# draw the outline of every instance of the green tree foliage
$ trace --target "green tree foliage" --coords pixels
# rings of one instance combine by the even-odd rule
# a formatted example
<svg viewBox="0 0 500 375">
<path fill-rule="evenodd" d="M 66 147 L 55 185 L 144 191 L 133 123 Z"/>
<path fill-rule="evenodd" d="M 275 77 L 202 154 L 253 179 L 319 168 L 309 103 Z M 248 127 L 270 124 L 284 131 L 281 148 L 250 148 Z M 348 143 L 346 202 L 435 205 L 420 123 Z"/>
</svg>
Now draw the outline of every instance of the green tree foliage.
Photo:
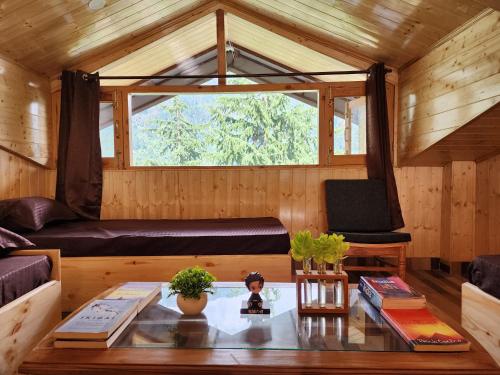
<svg viewBox="0 0 500 375">
<path fill-rule="evenodd" d="M 307 105 L 284 94 L 274 93 L 249 93 L 247 94 L 223 94 L 208 96 L 181 95 L 170 98 L 133 118 L 134 137 L 133 142 L 134 165 L 214 165 L 218 166 L 237 165 L 260 165 L 313 164 L 318 162 L 318 108 Z"/>
</svg>

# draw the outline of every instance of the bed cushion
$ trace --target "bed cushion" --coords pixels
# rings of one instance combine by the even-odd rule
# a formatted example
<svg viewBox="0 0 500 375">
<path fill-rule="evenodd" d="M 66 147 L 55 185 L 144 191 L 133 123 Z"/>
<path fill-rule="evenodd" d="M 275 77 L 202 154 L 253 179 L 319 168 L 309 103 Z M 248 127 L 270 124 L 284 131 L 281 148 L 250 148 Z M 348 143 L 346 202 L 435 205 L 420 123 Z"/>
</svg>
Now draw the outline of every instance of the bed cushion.
<svg viewBox="0 0 500 375">
<path fill-rule="evenodd" d="M 0 201 L 0 226 L 16 232 L 37 231 L 41 229 L 45 224 L 56 221 L 78 220 L 78 216 L 63 204 L 54 200 L 42 197 L 24 197 L 24 198 L 4 200 Z"/>
<path fill-rule="evenodd" d="M 479 256 L 474 259 L 469 266 L 469 281 L 487 293 L 495 297 L 500 299 L 500 255 L 485 255 L 483 256 Z"/>
<path fill-rule="evenodd" d="M 277 218 L 260 218 L 181 220 L 113 220 L 68 222 L 49 226 L 37 232 L 27 234 L 27 238 L 34 242 L 39 248 L 60 248 L 62 257 L 101 256 L 206 255 L 286 254 L 290 247 L 290 239 L 287 231 Z"/>
<path fill-rule="evenodd" d="M 0 256 L 4 256 L 10 251 L 16 249 L 23 249 L 36 246 L 27 239 L 23 237 L 4 228 L 0 227 Z"/>
<path fill-rule="evenodd" d="M 50 259 L 44 255 L 36 255 L 34 256 L 11 256 L 0 258 L 0 307 L 18 298 L 50 280 L 51 266 Z"/>
</svg>

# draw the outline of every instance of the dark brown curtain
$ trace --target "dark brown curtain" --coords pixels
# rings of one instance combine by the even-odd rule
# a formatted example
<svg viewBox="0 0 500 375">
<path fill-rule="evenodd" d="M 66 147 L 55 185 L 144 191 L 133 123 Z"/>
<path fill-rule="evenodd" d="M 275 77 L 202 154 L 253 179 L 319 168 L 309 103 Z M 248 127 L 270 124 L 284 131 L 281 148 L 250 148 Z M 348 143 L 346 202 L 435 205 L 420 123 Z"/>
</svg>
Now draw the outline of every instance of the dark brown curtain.
<svg viewBox="0 0 500 375">
<path fill-rule="evenodd" d="M 102 194 L 102 164 L 99 134 L 99 103 L 100 87 L 98 74 L 88 74 L 80 71 L 76 72 L 64 71 L 62 75 L 61 104 L 57 172 L 56 199 L 65 204 L 76 213 L 86 219 L 96 220 L 100 218 Z"/>
<path fill-rule="evenodd" d="M 391 158 L 389 129 L 386 97 L 385 74 L 385 67 L 383 63 L 378 63 L 371 66 L 369 70 L 369 75 L 366 84 L 367 110 L 367 170 L 369 179 L 377 179 L 385 181 L 388 205 L 393 230 L 404 227 L 404 222 L 401 211 Z"/>
</svg>

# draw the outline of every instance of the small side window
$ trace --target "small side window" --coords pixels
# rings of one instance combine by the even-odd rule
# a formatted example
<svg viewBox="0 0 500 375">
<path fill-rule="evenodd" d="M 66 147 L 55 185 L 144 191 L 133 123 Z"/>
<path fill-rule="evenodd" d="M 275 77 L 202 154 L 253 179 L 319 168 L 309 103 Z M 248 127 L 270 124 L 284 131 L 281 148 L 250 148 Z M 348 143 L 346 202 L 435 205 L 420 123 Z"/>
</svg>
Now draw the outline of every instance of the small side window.
<svg viewBox="0 0 500 375">
<path fill-rule="evenodd" d="M 338 97 L 334 98 L 334 132 L 333 143 L 334 155 L 359 155 L 366 154 L 366 96 L 358 97 Z"/>
</svg>

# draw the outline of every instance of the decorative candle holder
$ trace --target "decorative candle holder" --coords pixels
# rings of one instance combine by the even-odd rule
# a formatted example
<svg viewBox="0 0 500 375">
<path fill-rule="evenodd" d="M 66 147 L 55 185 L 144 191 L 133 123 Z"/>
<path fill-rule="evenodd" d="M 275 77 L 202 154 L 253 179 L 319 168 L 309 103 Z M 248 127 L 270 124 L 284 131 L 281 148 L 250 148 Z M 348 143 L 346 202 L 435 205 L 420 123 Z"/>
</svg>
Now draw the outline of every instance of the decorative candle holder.
<svg viewBox="0 0 500 375">
<path fill-rule="evenodd" d="M 312 271 L 306 275 L 302 270 L 296 270 L 297 302 L 298 314 L 348 314 L 349 310 L 348 276 L 346 272 L 336 273 L 327 270 L 326 273 L 319 273 L 316 271 Z M 342 291 L 342 293 L 338 295 L 334 292 L 333 303 L 322 299 L 320 291 L 318 289 L 318 300 L 309 306 L 302 302 L 302 284 L 311 284 L 311 280 L 314 280 L 318 283 L 324 283 L 325 299 L 326 297 L 326 284 L 332 284 L 332 290 L 335 290 L 336 286 L 341 285 L 342 287 L 337 289 Z"/>
</svg>

